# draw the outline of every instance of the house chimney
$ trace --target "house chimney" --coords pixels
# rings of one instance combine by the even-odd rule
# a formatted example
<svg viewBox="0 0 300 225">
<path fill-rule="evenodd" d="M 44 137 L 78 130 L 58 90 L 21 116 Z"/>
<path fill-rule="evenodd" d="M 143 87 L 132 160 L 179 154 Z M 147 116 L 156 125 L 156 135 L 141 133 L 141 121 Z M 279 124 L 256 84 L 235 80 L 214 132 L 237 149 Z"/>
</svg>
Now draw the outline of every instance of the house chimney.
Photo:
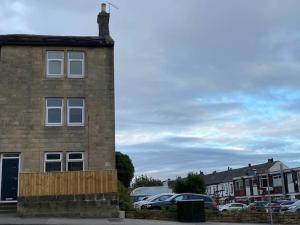
<svg viewBox="0 0 300 225">
<path fill-rule="evenodd" d="M 272 163 L 273 162 L 273 158 L 269 158 L 271 159 L 268 159 L 268 163 Z"/>
<path fill-rule="evenodd" d="M 110 14 L 106 12 L 106 5 L 107 4 L 103 3 L 101 5 L 101 12 L 98 14 L 97 21 L 99 28 L 99 36 L 100 38 L 104 38 L 108 36 L 109 36 L 109 20 Z"/>
<path fill-rule="evenodd" d="M 251 167 L 251 163 L 250 164 L 249 162 L 248 167 Z"/>
</svg>

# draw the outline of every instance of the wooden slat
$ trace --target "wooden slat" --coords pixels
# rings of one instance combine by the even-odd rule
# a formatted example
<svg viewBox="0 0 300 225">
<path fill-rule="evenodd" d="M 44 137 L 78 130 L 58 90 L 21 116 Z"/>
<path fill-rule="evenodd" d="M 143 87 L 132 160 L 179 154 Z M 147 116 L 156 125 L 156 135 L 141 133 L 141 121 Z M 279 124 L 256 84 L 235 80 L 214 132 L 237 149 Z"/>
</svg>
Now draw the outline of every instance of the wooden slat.
<svg viewBox="0 0 300 225">
<path fill-rule="evenodd" d="M 28 196 L 48 196 L 67 195 L 90 194 L 102 193 L 117 192 L 117 170 L 103 170 L 101 171 L 88 171 L 56 172 L 46 173 L 48 172 L 36 173 L 21 173 L 19 178 L 20 182 L 19 187 L 19 196 L 23 197 Z"/>
</svg>

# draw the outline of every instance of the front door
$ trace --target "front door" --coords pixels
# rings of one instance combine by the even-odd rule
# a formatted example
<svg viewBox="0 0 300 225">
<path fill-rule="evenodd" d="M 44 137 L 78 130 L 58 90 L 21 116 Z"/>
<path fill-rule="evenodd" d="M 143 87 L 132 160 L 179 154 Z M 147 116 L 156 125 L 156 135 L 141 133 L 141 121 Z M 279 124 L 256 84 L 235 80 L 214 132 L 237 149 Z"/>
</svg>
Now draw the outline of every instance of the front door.
<svg viewBox="0 0 300 225">
<path fill-rule="evenodd" d="M 17 200 L 18 190 L 18 182 L 19 162 L 19 158 L 15 157 L 2 157 L 1 170 L 1 201 L 15 201 Z"/>
</svg>

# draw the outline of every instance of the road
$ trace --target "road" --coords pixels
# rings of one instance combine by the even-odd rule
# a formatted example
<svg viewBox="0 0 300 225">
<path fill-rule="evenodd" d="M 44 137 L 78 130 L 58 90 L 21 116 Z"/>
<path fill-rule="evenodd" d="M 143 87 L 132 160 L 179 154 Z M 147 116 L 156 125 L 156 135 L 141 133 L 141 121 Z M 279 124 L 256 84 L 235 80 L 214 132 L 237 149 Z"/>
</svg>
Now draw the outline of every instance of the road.
<svg viewBox="0 0 300 225">
<path fill-rule="evenodd" d="M 148 220 L 126 219 L 122 220 L 116 219 L 95 219 L 73 218 L 21 218 L 17 217 L 13 214 L 2 214 L 0 217 L 0 225 L 40 225 L 44 224 L 49 225 L 142 225 L 181 225 L 230 225 L 235 224 L 233 225 L 238 225 L 241 223 L 217 223 L 213 222 L 199 223 L 185 223 L 166 221 Z M 258 225 L 258 224 L 246 224 L 244 223 L 240 225 Z M 259 225 L 263 225 L 264 224 L 259 224 Z"/>
</svg>

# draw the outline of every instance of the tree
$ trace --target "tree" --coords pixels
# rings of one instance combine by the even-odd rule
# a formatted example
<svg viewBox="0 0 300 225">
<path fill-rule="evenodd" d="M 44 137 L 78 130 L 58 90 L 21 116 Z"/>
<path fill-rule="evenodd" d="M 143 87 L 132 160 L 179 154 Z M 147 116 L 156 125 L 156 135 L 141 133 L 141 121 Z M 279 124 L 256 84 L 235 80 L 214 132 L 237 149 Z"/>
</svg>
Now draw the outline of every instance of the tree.
<svg viewBox="0 0 300 225">
<path fill-rule="evenodd" d="M 196 173 L 190 172 L 186 178 L 177 177 L 175 181 L 174 188 L 174 192 L 177 193 L 196 193 L 201 194 L 205 193 L 205 183 L 203 177 L 203 175 Z"/>
<path fill-rule="evenodd" d="M 131 182 L 134 175 L 134 167 L 132 162 L 129 156 L 120 152 L 116 152 L 116 165 L 118 177 L 118 180 L 127 188 L 129 187 Z"/>
<path fill-rule="evenodd" d="M 145 175 L 143 175 L 136 177 L 134 180 L 133 185 L 132 183 L 132 188 L 142 187 L 157 186 L 162 186 L 163 184 L 161 180 L 152 178 L 153 177 L 149 177 Z"/>
</svg>

